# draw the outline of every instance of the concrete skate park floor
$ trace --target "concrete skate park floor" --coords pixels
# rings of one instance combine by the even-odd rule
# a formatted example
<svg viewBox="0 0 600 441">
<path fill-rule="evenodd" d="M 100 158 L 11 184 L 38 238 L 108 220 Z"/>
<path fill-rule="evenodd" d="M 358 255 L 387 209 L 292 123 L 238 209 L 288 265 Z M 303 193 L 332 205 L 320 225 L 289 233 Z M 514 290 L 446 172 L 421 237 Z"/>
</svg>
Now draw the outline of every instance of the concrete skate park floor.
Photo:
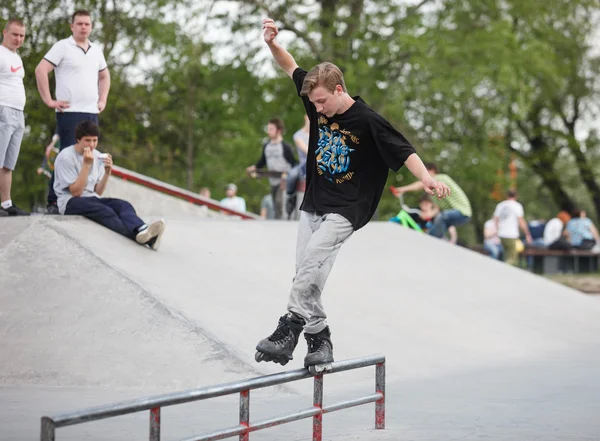
<svg viewBox="0 0 600 441">
<path fill-rule="evenodd" d="M 155 253 L 84 219 L 36 216 L 0 220 L 0 441 L 39 439 L 39 417 L 116 401 L 239 380 L 282 370 L 281 366 L 253 362 L 255 342 L 272 332 L 284 309 L 294 269 L 296 223 L 167 217 L 167 228 L 160 251 Z M 324 416 L 324 439 L 355 440 L 591 440 L 600 439 L 600 302 L 576 291 L 528 273 L 388 223 L 371 223 L 344 244 L 323 294 L 338 360 L 383 353 L 387 358 L 387 430 L 373 432 L 374 408 L 369 405 Z M 174 440 L 237 424 L 238 396 L 163 409 L 163 439 Z M 93 440 L 148 439 L 148 412 L 59 429 L 56 440 Z M 306 381 L 252 392 L 251 419 L 262 419 L 311 406 L 312 382 Z M 374 369 L 368 368 L 325 377 L 325 403 L 354 398 L 374 392 Z M 251 440 L 310 440 L 310 419 L 251 434 Z M 303 340 L 286 370 L 300 368 L 306 347 Z"/>
</svg>

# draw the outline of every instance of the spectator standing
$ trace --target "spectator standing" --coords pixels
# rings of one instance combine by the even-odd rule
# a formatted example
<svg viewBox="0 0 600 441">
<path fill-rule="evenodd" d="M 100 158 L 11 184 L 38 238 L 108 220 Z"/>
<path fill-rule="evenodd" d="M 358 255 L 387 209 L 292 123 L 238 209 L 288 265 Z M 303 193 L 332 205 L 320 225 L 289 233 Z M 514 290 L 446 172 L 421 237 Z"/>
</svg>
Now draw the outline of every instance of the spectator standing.
<svg viewBox="0 0 600 441">
<path fill-rule="evenodd" d="M 3 40 L 0 46 L 0 216 L 30 215 L 29 213 L 16 206 L 11 200 L 12 180 L 12 174 L 17 162 L 25 129 L 24 112 L 26 97 L 23 81 L 25 75 L 22 61 L 17 52 L 24 42 L 26 30 L 23 21 L 16 19 L 8 19 L 3 31 Z"/>
<path fill-rule="evenodd" d="M 235 210 L 239 212 L 246 212 L 246 203 L 244 198 L 237 196 L 237 191 L 238 189 L 236 185 L 231 183 L 226 186 L 226 197 L 220 201 L 220 204 L 230 209 Z"/>
<path fill-rule="evenodd" d="M 503 249 L 506 262 L 512 265 L 517 265 L 518 261 L 518 254 L 519 228 L 521 228 L 525 234 L 527 243 L 531 244 L 532 240 L 527 223 L 524 218 L 524 211 L 523 207 L 517 200 L 517 194 L 515 190 L 509 190 L 507 194 L 507 199 L 497 205 L 494 214 L 494 220 L 496 224 Z"/>
<path fill-rule="evenodd" d="M 283 140 L 284 124 L 280 118 L 271 118 L 267 125 L 267 129 L 268 141 L 263 145 L 262 154 L 257 163 L 247 168 L 246 171 L 250 173 L 262 168 L 266 167 L 268 171 L 273 171 L 283 173 L 288 172 L 296 163 L 291 146 Z M 281 219 L 283 211 L 283 196 L 281 188 L 281 177 L 269 177 L 269 182 L 275 210 L 275 219 Z"/>
<path fill-rule="evenodd" d="M 304 116 L 304 126 L 293 135 L 294 142 L 296 146 L 299 160 L 299 163 L 291 169 L 287 177 L 286 188 L 287 197 L 286 200 L 286 212 L 290 217 L 297 204 L 296 190 L 298 181 L 306 178 L 306 163 L 310 131 L 310 121 L 306 113 Z"/>
<path fill-rule="evenodd" d="M 56 111 L 58 134 L 61 141 L 60 147 L 63 149 L 76 143 L 75 129 L 79 122 L 87 120 L 91 121 L 98 125 L 98 116 L 106 107 L 110 85 L 110 73 L 103 53 L 99 45 L 90 41 L 89 37 L 92 31 L 92 23 L 91 14 L 85 10 L 79 10 L 73 13 L 70 26 L 72 34 L 69 38 L 61 40 L 54 44 L 38 65 L 35 71 L 38 90 L 42 99 L 47 106 Z M 54 176 L 50 180 L 47 210 L 49 214 L 58 214 L 57 197 L 53 190 Z M 56 88 L 55 93 L 56 100 L 52 98 L 49 86 L 49 73 L 55 71 Z"/>
<path fill-rule="evenodd" d="M 262 198 L 261 203 L 260 214 L 261 218 L 267 220 L 271 220 L 275 219 L 275 210 L 273 202 L 272 195 L 268 194 Z"/>
</svg>

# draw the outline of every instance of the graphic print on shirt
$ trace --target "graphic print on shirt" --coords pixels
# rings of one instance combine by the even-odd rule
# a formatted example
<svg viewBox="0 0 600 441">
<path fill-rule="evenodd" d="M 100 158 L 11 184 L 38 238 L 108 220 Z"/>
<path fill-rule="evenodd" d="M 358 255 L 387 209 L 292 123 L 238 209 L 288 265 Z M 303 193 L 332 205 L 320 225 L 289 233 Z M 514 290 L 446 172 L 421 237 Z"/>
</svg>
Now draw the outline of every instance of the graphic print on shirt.
<svg viewBox="0 0 600 441">
<path fill-rule="evenodd" d="M 351 153 L 356 150 L 352 148 L 346 143 L 348 138 L 357 146 L 359 143 L 359 138 L 355 136 L 349 131 L 340 129 L 338 124 L 334 123 L 328 126 L 328 120 L 322 116 L 319 119 L 319 138 L 315 154 L 316 158 L 317 173 L 323 176 L 332 183 L 340 184 L 351 179 L 355 172 L 348 172 L 351 162 Z"/>
</svg>

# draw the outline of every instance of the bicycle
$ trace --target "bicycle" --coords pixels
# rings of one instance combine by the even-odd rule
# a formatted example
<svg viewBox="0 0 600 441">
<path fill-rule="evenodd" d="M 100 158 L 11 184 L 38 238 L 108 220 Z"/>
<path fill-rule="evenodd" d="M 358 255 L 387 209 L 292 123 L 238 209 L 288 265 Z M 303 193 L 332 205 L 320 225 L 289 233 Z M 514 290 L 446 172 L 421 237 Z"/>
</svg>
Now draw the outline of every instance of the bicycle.
<svg viewBox="0 0 600 441">
<path fill-rule="evenodd" d="M 389 219 L 390 222 L 398 223 L 404 227 L 412 229 L 420 232 L 424 232 L 422 228 L 415 219 L 414 215 L 420 219 L 422 214 L 421 210 L 407 206 L 404 201 L 404 197 L 403 194 L 396 194 L 395 189 L 392 185 L 389 190 L 398 198 L 401 208 L 397 215 Z"/>
</svg>

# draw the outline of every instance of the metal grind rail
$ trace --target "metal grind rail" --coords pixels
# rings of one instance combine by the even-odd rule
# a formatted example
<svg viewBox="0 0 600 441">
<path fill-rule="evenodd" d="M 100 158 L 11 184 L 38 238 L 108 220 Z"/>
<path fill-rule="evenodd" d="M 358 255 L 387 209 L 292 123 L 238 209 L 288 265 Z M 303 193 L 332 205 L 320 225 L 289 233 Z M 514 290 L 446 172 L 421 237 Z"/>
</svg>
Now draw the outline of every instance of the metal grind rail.
<svg viewBox="0 0 600 441">
<path fill-rule="evenodd" d="M 251 432 L 307 418 L 313 417 L 313 441 L 322 441 L 322 415 L 328 413 L 364 404 L 375 403 L 375 429 L 385 429 L 385 356 L 377 355 L 341 361 L 332 363 L 326 373 L 330 374 L 375 365 L 375 393 L 364 397 L 323 406 L 323 374 L 314 375 L 313 406 L 293 413 L 257 422 L 250 422 L 250 390 L 268 387 L 305 379 L 312 376 L 306 368 L 264 376 L 236 382 L 117 403 L 49 417 L 44 416 L 41 420 L 41 441 L 55 441 L 57 428 L 149 410 L 150 411 L 149 434 L 149 441 L 159 441 L 161 430 L 161 407 L 203 400 L 238 393 L 240 397 L 238 425 L 203 435 L 194 436 L 181 441 L 207 441 L 223 439 L 238 436 L 240 441 L 248 441 Z"/>
<path fill-rule="evenodd" d="M 168 195 L 174 196 L 200 206 L 204 205 L 213 210 L 224 212 L 230 215 L 234 215 L 246 220 L 257 219 L 262 219 L 258 215 L 248 212 L 239 212 L 222 205 L 217 201 L 201 196 L 198 194 L 190 191 L 164 182 L 132 171 L 118 166 L 113 166 L 112 171 L 112 175 L 120 178 L 143 186 Z"/>
</svg>

